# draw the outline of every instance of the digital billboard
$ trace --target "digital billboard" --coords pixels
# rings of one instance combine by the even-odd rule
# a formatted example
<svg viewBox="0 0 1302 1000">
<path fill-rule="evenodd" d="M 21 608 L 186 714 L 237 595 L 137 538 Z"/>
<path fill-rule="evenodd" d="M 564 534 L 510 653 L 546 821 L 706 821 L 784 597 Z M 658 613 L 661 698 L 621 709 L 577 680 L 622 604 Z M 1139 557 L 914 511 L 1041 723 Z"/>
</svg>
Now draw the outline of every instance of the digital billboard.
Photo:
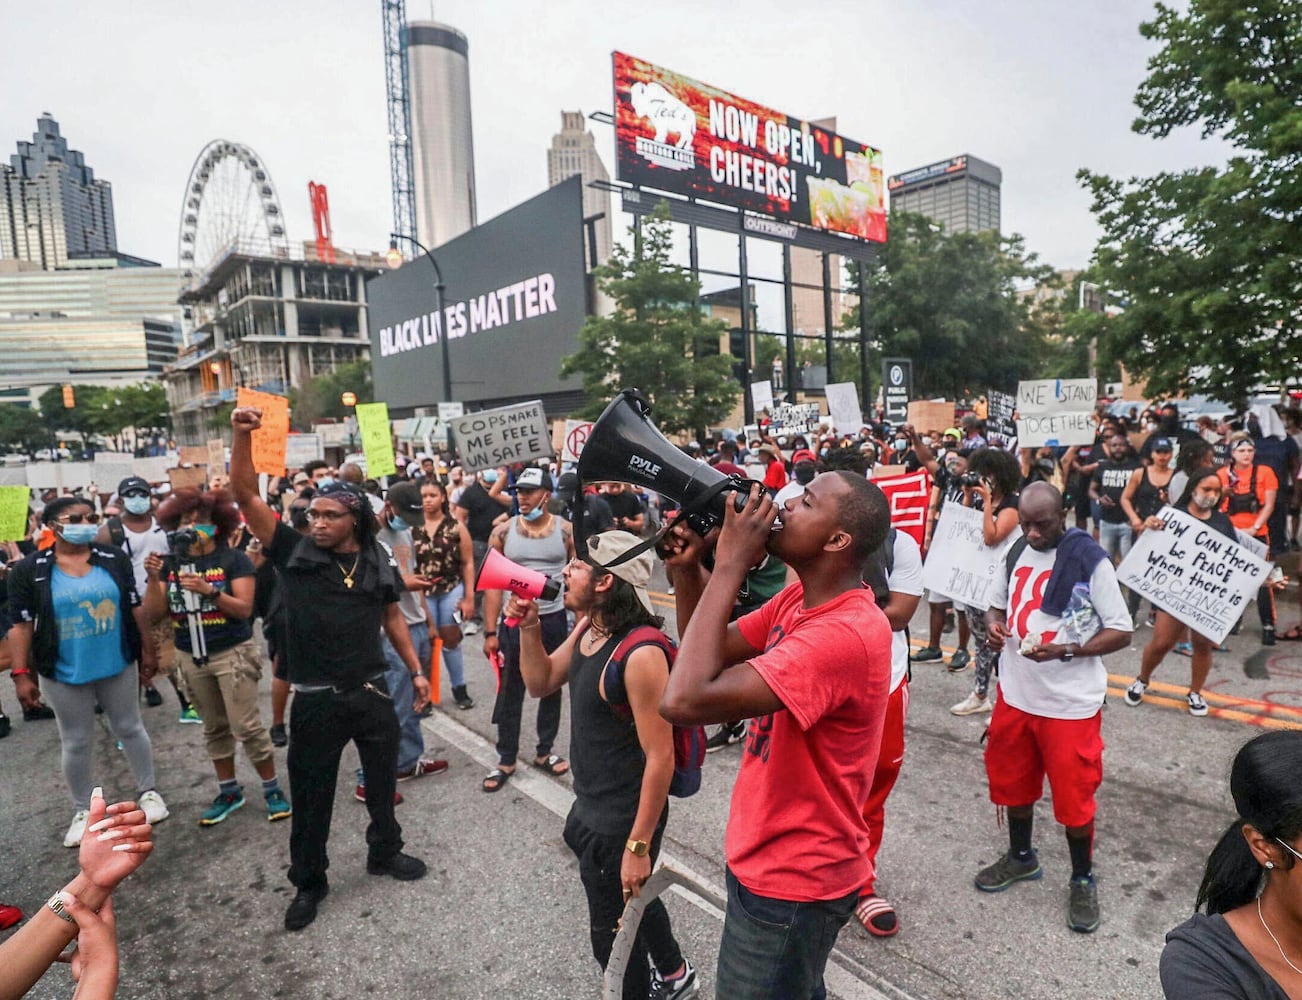
<svg viewBox="0 0 1302 1000">
<path fill-rule="evenodd" d="M 621 52 L 613 52 L 613 67 L 618 179 L 636 185 L 690 196 L 880 243 L 886 241 L 885 179 L 879 150 Z"/>
<path fill-rule="evenodd" d="M 446 331 L 454 400 L 466 402 L 529 397 L 581 388 L 581 378 L 558 376 L 562 359 L 576 349 L 577 335 L 587 316 L 582 224 L 582 191 L 580 177 L 576 176 L 433 250 L 445 284 L 442 315 L 436 306 L 433 270 L 423 256 L 367 282 L 368 318 L 376 399 L 386 401 L 392 410 L 433 405 L 442 399 L 442 337 Z"/>
</svg>

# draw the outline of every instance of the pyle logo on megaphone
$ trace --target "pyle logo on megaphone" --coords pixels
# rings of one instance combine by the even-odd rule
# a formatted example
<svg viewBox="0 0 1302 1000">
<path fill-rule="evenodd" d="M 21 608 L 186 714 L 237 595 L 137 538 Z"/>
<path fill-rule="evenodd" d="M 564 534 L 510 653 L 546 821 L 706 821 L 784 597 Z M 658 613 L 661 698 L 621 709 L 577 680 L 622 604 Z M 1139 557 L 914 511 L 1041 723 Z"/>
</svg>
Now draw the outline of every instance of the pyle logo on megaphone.
<svg viewBox="0 0 1302 1000">
<path fill-rule="evenodd" d="M 655 463 L 650 460 L 634 455 L 629 459 L 628 468 L 633 471 L 638 472 L 648 477 L 653 478 L 659 476 L 661 472 L 661 465 Z"/>
</svg>

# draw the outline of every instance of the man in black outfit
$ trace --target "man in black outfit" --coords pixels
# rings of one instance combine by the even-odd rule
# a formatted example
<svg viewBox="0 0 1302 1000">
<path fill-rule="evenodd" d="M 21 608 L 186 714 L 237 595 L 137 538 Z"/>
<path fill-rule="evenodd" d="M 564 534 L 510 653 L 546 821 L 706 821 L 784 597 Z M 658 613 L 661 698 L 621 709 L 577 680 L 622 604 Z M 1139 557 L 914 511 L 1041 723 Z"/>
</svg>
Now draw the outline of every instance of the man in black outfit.
<svg viewBox="0 0 1302 1000">
<path fill-rule="evenodd" d="M 564 830 L 564 840 L 576 856 L 588 903 L 592 952 L 604 971 L 607 966 L 624 907 L 649 876 L 657 858 L 668 815 L 667 795 L 674 770 L 673 728 L 657 712 L 668 678 L 667 642 L 646 588 L 655 562 L 649 551 L 617 565 L 609 564 L 639 543 L 637 536 L 618 530 L 589 536 L 586 557 L 573 559 L 565 570 L 565 607 L 583 620 L 561 646 L 549 655 L 544 646 L 536 603 L 512 597 L 507 614 L 520 617 L 521 672 L 531 695 L 542 699 L 571 681 L 571 752 L 575 797 Z M 697 994 L 696 972 L 682 956 L 663 903 L 657 898 L 646 907 L 623 981 L 624 999 L 653 997 L 684 1000 Z M 608 666 L 623 640 L 640 626 L 652 626 L 632 639 L 624 657 L 622 673 Z"/>
<path fill-rule="evenodd" d="M 454 516 L 465 526 L 471 539 L 476 573 L 477 575 L 487 554 L 489 539 L 496 524 L 506 519 L 513 507 L 513 496 L 508 490 L 509 482 L 508 469 L 502 468 L 479 470 L 473 481 L 464 489 L 452 508 Z M 465 624 L 463 631 L 467 634 L 477 633 L 483 617 L 483 591 L 474 595 L 476 603 L 476 618 Z"/>
<path fill-rule="evenodd" d="M 410 881 L 426 874 L 426 863 L 402 853 L 403 839 L 394 812 L 399 731 L 396 714 L 384 682 L 386 666 L 379 639 L 382 627 L 412 676 L 416 712 L 429 700 L 429 690 L 397 601 L 403 585 L 394 560 L 375 539 L 375 520 L 365 492 L 342 481 L 321 487 L 311 501 L 306 537 L 279 521 L 258 494 L 250 434 L 261 426 L 258 408 L 237 408 L 232 414 L 231 486 L 248 526 L 278 570 L 287 621 L 285 659 L 295 694 L 291 710 L 288 773 L 295 808 L 291 826 L 289 879 L 298 890 L 285 915 L 286 930 L 301 930 L 315 920 L 318 904 L 328 893 L 326 850 L 342 749 L 352 739 L 367 775 L 366 802 L 371 821 L 367 830 L 368 872 Z"/>
</svg>

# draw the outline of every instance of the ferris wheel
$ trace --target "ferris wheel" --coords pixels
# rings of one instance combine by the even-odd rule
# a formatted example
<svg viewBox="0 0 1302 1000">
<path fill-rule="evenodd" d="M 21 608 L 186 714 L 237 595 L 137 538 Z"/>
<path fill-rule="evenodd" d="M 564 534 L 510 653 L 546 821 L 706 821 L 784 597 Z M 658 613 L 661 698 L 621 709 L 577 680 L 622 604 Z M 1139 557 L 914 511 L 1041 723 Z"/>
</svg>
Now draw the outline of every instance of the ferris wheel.
<svg viewBox="0 0 1302 1000">
<path fill-rule="evenodd" d="M 184 193 L 178 237 L 178 265 L 189 273 L 205 269 L 222 253 L 238 241 L 261 253 L 288 254 L 288 244 L 280 201 L 269 171 L 255 152 L 246 145 L 226 140 L 214 140 L 206 145 L 194 162 Z"/>
</svg>

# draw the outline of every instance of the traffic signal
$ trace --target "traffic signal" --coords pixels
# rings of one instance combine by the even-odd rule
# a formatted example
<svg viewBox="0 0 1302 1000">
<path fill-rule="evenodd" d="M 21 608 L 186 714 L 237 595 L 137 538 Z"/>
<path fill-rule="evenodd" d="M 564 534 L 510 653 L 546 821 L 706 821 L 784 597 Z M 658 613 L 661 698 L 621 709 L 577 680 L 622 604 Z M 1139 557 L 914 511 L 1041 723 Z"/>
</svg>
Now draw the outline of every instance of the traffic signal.
<svg viewBox="0 0 1302 1000">
<path fill-rule="evenodd" d="M 63 405 L 65 409 L 71 409 L 75 407 L 75 403 L 74 386 L 65 383 L 62 388 L 62 395 Z"/>
</svg>

